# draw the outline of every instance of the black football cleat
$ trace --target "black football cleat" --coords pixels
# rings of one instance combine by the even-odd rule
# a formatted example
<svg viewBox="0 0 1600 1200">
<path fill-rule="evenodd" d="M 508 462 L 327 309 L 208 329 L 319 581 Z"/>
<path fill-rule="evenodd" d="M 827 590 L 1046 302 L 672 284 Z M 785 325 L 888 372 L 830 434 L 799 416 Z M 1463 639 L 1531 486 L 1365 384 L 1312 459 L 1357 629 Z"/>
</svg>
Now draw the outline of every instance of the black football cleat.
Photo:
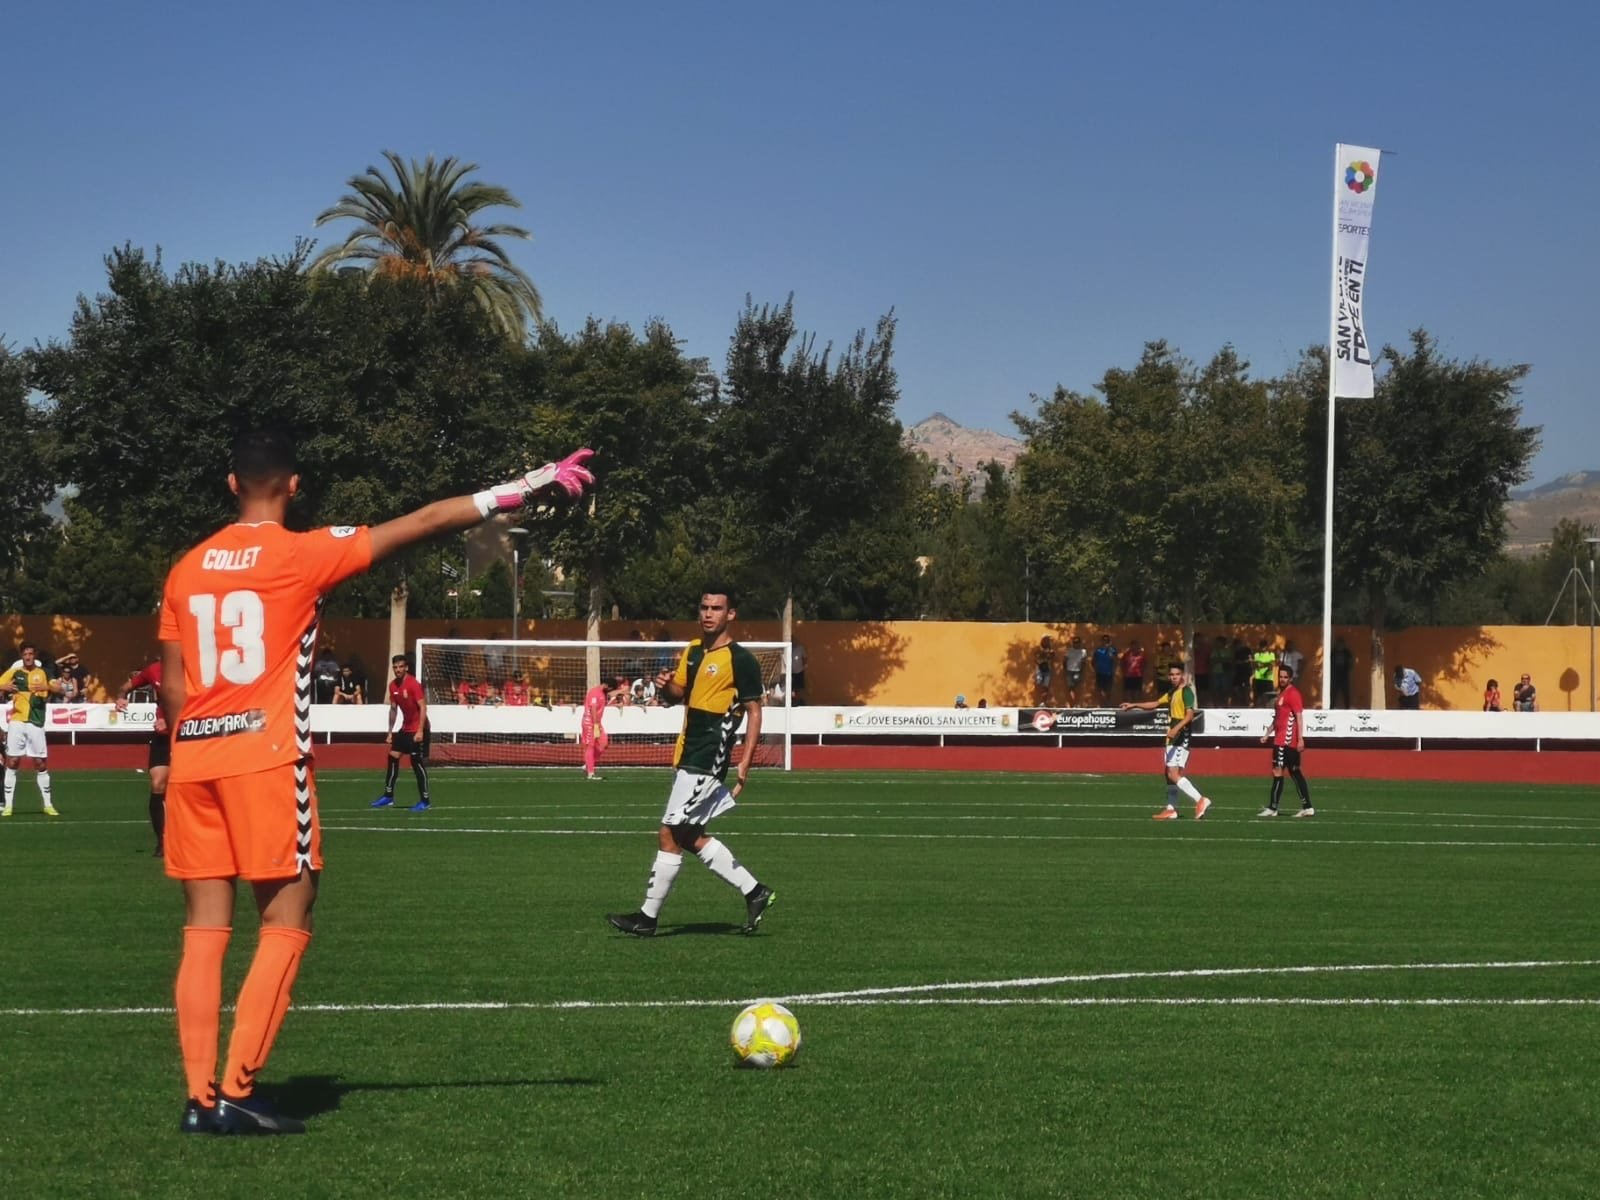
<svg viewBox="0 0 1600 1200">
<path fill-rule="evenodd" d="M 186 1102 L 179 1128 L 182 1134 L 209 1134 L 217 1132 L 216 1123 L 216 1107 L 203 1105 L 192 1097 Z"/>
<path fill-rule="evenodd" d="M 747 934 L 754 934 L 766 910 L 775 902 L 776 893 L 766 886 L 758 883 L 746 897 L 746 921 L 742 931 Z"/>
<path fill-rule="evenodd" d="M 657 929 L 657 919 L 646 915 L 641 911 L 623 914 L 608 914 L 607 919 L 611 926 L 622 932 L 639 937 L 653 937 Z"/>
<path fill-rule="evenodd" d="M 304 1122 L 278 1113 L 270 1104 L 260 1097 L 233 1098 L 219 1092 L 216 1109 L 215 1132 L 226 1135 L 268 1135 L 302 1134 L 307 1131 Z"/>
</svg>

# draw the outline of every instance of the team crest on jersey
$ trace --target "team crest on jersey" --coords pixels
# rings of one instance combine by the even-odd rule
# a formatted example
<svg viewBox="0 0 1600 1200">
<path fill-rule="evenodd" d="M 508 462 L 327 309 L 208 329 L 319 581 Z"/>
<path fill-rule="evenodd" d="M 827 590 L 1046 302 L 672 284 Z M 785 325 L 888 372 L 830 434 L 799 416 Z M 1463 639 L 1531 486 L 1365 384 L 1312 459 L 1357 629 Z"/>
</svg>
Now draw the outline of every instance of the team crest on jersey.
<svg viewBox="0 0 1600 1200">
<path fill-rule="evenodd" d="M 357 531 L 357 527 L 347 526 L 336 526 L 329 528 L 329 532 L 332 537 L 339 539 L 347 538 L 353 536 Z"/>
<path fill-rule="evenodd" d="M 705 669 L 707 674 L 711 676 L 714 676 L 718 674 L 718 666 L 714 662 L 706 665 Z"/>
</svg>

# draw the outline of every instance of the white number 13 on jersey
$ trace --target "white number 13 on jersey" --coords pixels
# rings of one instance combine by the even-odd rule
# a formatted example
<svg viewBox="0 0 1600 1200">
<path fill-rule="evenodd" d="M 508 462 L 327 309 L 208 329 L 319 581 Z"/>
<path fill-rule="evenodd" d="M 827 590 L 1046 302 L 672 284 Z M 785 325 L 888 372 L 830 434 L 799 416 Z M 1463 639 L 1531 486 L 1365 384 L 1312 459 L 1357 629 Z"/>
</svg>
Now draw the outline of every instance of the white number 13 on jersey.
<svg viewBox="0 0 1600 1200">
<path fill-rule="evenodd" d="M 220 673 L 227 682 L 240 685 L 252 682 L 261 676 L 265 671 L 264 607 L 259 594 L 249 590 L 238 590 L 221 595 L 219 612 L 218 597 L 212 594 L 194 594 L 189 599 L 189 609 L 198 624 L 199 669 L 202 685 L 210 687 Z M 218 625 L 229 629 L 231 645 L 218 651 Z"/>
</svg>

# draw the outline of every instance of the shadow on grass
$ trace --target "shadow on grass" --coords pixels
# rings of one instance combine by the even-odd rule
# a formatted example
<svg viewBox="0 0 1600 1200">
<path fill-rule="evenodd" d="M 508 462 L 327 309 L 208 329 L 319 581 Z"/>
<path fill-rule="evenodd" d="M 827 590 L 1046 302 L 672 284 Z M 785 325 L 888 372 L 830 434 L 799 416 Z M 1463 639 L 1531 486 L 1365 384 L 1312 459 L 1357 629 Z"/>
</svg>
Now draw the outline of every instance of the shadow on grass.
<svg viewBox="0 0 1600 1200">
<path fill-rule="evenodd" d="M 538 1079 L 512 1079 L 425 1081 L 406 1082 L 346 1081 L 331 1075 L 293 1076 L 282 1083 L 260 1085 L 257 1090 L 267 1097 L 283 1114 L 304 1119 L 339 1110 L 344 1097 L 349 1093 L 424 1090 L 501 1088 L 596 1087 L 605 1085 L 603 1080 L 591 1078 L 561 1077 Z"/>
<path fill-rule="evenodd" d="M 708 923 L 692 923 L 659 928 L 656 937 L 663 937 L 685 935 L 719 935 L 743 932 L 743 925 L 733 923 Z"/>
</svg>

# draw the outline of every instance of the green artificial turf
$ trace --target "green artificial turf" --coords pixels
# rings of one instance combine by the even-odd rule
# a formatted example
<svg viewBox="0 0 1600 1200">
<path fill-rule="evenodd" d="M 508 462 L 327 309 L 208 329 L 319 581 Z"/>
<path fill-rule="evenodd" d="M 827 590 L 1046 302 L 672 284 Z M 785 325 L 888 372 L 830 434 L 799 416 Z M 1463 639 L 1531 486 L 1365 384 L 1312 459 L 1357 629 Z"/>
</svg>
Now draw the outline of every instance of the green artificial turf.
<svg viewBox="0 0 1600 1200">
<path fill-rule="evenodd" d="M 262 1090 L 311 1125 L 306 1137 L 250 1140 L 179 1136 L 183 1088 L 169 1006 L 182 915 L 178 889 L 150 857 L 142 778 L 131 773 L 56 773 L 57 820 L 42 818 L 25 772 L 14 817 L 0 824 L 0 1188 L 5 1196 L 1181 1197 L 1592 1196 L 1600 1193 L 1599 791 L 1576 789 L 1313 780 L 1318 816 L 1259 821 L 1264 780 L 1202 780 L 1218 805 L 1204 822 L 1151 823 L 1164 792 L 1151 778 L 763 773 L 714 830 L 779 897 L 756 937 L 741 936 L 742 900 L 689 860 L 652 941 L 614 934 L 603 914 L 638 907 L 669 774 L 622 770 L 587 785 L 576 771 L 438 770 L 431 813 L 369 809 L 375 777 L 329 771 L 320 780 L 327 868 L 313 942 Z M 735 1071 L 726 1032 L 740 1005 L 759 996 L 787 997 L 806 1039 L 792 1071 Z M 254 918 L 242 906 L 225 988 L 231 998 L 253 945 Z"/>
</svg>

